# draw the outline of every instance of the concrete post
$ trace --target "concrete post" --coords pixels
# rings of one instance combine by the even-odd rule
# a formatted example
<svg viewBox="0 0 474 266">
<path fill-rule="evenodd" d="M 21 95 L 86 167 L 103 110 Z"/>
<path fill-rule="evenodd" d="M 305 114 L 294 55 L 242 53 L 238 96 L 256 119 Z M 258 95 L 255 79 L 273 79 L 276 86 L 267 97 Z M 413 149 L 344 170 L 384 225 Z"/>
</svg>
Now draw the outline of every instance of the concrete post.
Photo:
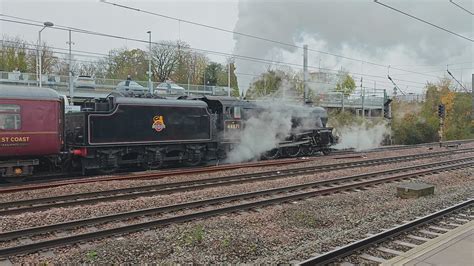
<svg viewBox="0 0 474 266">
<path fill-rule="evenodd" d="M 342 112 L 344 112 L 344 93 L 341 92 L 341 102 Z"/>
<path fill-rule="evenodd" d="M 69 30 L 69 43 L 68 41 L 69 47 L 69 63 L 68 67 L 69 71 L 69 91 L 70 101 L 70 105 L 73 105 L 74 91 L 73 79 L 72 70 L 72 58 L 71 47 L 72 45 L 71 30 Z"/>
<path fill-rule="evenodd" d="M 231 75 L 231 62 L 229 59 L 228 66 L 228 95 L 230 98 L 231 94 L 231 90 L 230 86 L 231 87 L 230 83 Z"/>
<path fill-rule="evenodd" d="M 303 47 L 304 51 L 303 60 L 303 73 L 304 91 L 304 103 L 306 104 L 308 101 L 308 88 L 307 84 L 308 78 L 308 45 L 304 45 Z"/>
<path fill-rule="evenodd" d="M 146 32 L 149 34 L 149 51 L 148 55 L 149 59 L 148 66 L 148 85 L 149 91 L 152 95 L 153 93 L 153 84 L 151 80 L 151 63 L 152 57 L 151 52 L 152 46 L 152 40 L 151 31 Z"/>
<path fill-rule="evenodd" d="M 46 27 L 43 27 L 43 29 L 39 31 L 38 42 L 38 68 L 39 86 L 41 89 L 42 85 L 42 64 L 41 59 L 42 55 L 41 46 L 41 34 L 42 30 Z"/>
</svg>

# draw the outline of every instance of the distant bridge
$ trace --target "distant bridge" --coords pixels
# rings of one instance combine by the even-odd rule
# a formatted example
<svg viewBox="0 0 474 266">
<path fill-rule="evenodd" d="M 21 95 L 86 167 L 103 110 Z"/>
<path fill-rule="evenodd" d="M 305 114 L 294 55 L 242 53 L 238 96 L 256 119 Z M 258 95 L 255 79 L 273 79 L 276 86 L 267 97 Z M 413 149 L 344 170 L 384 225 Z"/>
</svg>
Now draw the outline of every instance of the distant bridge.
<svg viewBox="0 0 474 266">
<path fill-rule="evenodd" d="M 92 98 L 104 98 L 116 89 L 117 84 L 123 80 L 95 78 L 95 89 L 91 88 L 74 88 L 73 93 L 73 98 L 80 101 Z M 39 85 L 34 73 L 4 72 L 0 72 L 0 84 L 16 86 L 24 85 L 25 86 L 37 87 Z M 228 95 L 230 88 L 218 86 L 210 86 L 186 84 L 176 84 L 185 89 L 185 95 L 220 95 L 224 96 Z M 58 93 L 70 97 L 69 86 L 69 77 L 60 75 L 43 75 L 42 86 L 45 87 L 55 89 Z M 134 81 L 146 88 L 148 87 L 148 81 Z M 153 88 L 155 88 L 162 82 L 153 82 Z"/>
</svg>

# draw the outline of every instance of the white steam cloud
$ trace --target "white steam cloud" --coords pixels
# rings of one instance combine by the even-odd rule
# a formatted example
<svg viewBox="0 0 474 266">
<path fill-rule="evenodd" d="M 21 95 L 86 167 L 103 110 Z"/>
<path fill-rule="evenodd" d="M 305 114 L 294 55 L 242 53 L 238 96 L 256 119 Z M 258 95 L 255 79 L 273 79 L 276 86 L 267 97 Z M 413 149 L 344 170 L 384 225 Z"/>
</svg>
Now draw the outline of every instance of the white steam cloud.
<svg viewBox="0 0 474 266">
<path fill-rule="evenodd" d="M 228 154 L 227 161 L 233 163 L 245 161 L 258 158 L 264 153 L 278 147 L 278 144 L 285 140 L 285 138 L 295 131 L 303 131 L 308 128 L 314 128 L 314 126 L 322 126 L 321 117 L 311 114 L 311 109 L 307 107 L 294 105 L 281 101 L 275 101 L 273 102 L 257 102 L 256 105 L 259 109 L 254 115 L 245 122 L 245 126 L 238 136 L 240 143 Z M 292 117 L 304 117 L 303 122 L 298 128 L 292 130 Z"/>
<path fill-rule="evenodd" d="M 272 108 L 256 116 L 251 118 L 245 122 L 245 127 L 242 131 L 240 137 L 240 144 L 228 154 L 228 161 L 232 163 L 245 161 L 258 157 L 265 152 L 273 149 L 283 140 L 284 136 L 287 136 L 291 130 L 291 114 L 288 112 L 280 112 Z"/>
<path fill-rule="evenodd" d="M 334 146 L 335 149 L 340 149 L 353 148 L 357 151 L 370 149 L 380 147 L 384 138 L 390 134 L 390 131 L 387 125 L 384 123 L 373 125 L 367 125 L 367 123 L 363 123 L 359 125 L 351 125 L 336 129 L 339 136 L 339 143 Z"/>
<path fill-rule="evenodd" d="M 375 3 L 371 0 L 364 1 L 354 0 L 303 0 L 291 1 L 275 0 L 271 1 L 251 0 L 241 0 L 238 5 L 239 11 L 235 31 L 245 33 L 300 46 L 307 43 L 310 49 L 326 51 L 352 58 L 358 58 L 420 72 L 431 72 L 432 76 L 415 75 L 391 69 L 391 76 L 424 83 L 427 79 L 434 81 L 445 73 L 445 65 L 455 63 L 472 61 L 473 51 L 468 41 L 412 19 Z M 471 38 L 473 33 L 472 17 L 446 0 L 403 1 L 382 0 L 387 4 Z M 258 40 L 235 34 L 234 38 L 235 42 L 234 53 L 302 65 L 302 50 L 292 47 Z M 318 71 L 317 67 L 332 69 L 344 68 L 352 72 L 383 76 L 387 74 L 386 68 L 309 51 L 308 62 L 311 71 Z M 265 71 L 269 66 L 249 61 L 236 59 L 237 68 L 247 73 L 260 73 Z M 472 64 L 452 66 L 458 76 L 470 76 Z M 400 82 L 407 91 L 419 92 L 422 84 L 417 87 L 412 83 Z M 393 88 L 386 79 L 377 79 L 377 88 Z M 238 76 L 240 86 L 245 88 L 251 81 L 247 76 Z M 466 0 L 458 0 L 458 3 L 472 10 L 474 2 Z M 367 77 L 364 80 L 364 86 L 372 86 L 375 82 Z"/>
</svg>

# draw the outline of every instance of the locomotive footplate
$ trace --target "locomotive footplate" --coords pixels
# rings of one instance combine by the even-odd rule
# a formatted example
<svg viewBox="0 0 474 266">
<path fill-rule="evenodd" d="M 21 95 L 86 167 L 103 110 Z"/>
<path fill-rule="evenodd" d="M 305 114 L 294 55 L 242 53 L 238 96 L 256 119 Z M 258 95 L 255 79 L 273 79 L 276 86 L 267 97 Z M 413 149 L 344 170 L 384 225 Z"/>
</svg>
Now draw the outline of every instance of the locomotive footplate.
<svg viewBox="0 0 474 266">
<path fill-rule="evenodd" d="M 0 161 L 0 176 L 3 177 L 19 177 L 32 175 L 34 166 L 39 165 L 39 160 L 37 159 L 32 159 L 28 160 L 24 160 L 4 161 Z"/>
<path fill-rule="evenodd" d="M 310 144 L 310 140 L 303 140 L 305 141 L 291 142 L 284 142 L 279 144 L 277 148 L 281 148 L 290 147 L 301 145 Z"/>
</svg>

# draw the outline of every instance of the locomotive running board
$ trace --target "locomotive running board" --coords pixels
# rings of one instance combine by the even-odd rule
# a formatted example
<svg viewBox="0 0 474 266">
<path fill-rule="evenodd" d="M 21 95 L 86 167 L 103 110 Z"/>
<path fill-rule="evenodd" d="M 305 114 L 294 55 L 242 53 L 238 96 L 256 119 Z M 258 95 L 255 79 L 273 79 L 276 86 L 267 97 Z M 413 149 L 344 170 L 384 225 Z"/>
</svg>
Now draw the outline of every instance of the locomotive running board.
<svg viewBox="0 0 474 266">
<path fill-rule="evenodd" d="M 310 143 L 310 140 L 304 140 L 306 141 L 292 142 L 280 144 L 275 148 L 282 148 L 295 146 L 299 145 L 308 144 Z"/>
</svg>

